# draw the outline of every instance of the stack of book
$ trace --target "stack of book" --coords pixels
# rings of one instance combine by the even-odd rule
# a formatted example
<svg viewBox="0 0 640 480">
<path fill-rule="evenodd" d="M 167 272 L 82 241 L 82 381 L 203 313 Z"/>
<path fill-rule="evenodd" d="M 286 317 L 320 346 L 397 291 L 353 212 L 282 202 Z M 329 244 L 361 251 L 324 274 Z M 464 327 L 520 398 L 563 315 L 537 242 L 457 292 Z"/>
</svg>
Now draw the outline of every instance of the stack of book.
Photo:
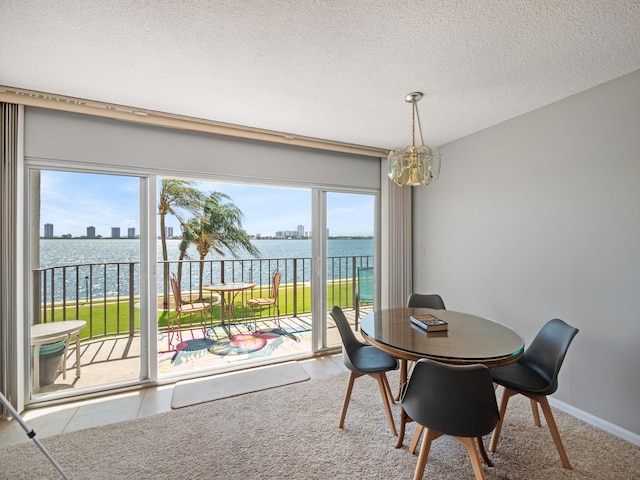
<svg viewBox="0 0 640 480">
<path fill-rule="evenodd" d="M 417 315 L 411 315 L 410 318 L 411 322 L 429 332 L 444 331 L 448 330 L 448 323 L 445 321 L 433 315 L 429 314 Z"/>
</svg>

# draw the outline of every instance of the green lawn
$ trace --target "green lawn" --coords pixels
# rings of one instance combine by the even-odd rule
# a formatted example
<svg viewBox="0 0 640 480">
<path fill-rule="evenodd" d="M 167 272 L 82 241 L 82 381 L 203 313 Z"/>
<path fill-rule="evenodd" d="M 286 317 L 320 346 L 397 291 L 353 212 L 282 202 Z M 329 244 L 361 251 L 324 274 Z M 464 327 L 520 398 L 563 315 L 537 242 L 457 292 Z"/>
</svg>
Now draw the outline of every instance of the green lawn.
<svg viewBox="0 0 640 480">
<path fill-rule="evenodd" d="M 119 302 L 115 299 L 99 300 L 91 304 L 69 305 L 65 308 L 56 306 L 53 312 L 48 308 L 46 321 L 51 322 L 53 313 L 53 320 L 58 321 L 65 319 L 79 319 L 87 321 L 87 325 L 81 332 L 80 337 L 85 338 L 127 334 L 130 329 L 129 312 L 130 304 L 129 300 L 121 298 Z M 292 315 L 294 311 L 294 300 L 296 304 L 295 313 L 306 314 L 311 312 L 311 288 L 307 285 L 299 285 L 295 293 L 292 285 L 281 285 L 279 291 L 279 304 L 281 315 Z M 327 291 L 327 308 L 333 305 L 348 306 L 353 306 L 351 281 L 343 281 L 335 284 L 329 283 Z M 256 312 L 246 305 L 238 295 L 238 299 L 234 304 L 234 311 L 237 318 L 251 318 L 255 315 L 264 317 L 269 315 L 268 307 L 264 307 Z M 166 327 L 168 318 L 176 316 L 173 310 L 168 311 L 158 309 L 158 325 L 160 329 Z M 200 325 L 200 313 L 189 315 L 182 315 L 181 320 L 181 326 Z M 216 302 L 207 314 L 212 319 L 214 324 L 220 320 L 220 304 Z M 138 332 L 140 324 L 140 311 L 137 305 L 133 307 L 133 330 Z M 204 301 L 210 301 L 211 297 L 205 294 Z M 259 296 L 257 287 L 253 296 Z M 272 310 L 272 316 L 276 313 Z"/>
</svg>

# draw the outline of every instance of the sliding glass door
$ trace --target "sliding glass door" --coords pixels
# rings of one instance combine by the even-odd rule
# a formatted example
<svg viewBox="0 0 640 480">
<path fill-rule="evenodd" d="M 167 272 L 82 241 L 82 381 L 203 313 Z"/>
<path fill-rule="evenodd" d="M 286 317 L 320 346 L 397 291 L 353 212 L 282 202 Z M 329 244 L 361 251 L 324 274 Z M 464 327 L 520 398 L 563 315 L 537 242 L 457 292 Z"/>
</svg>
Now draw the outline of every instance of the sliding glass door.
<svg viewBox="0 0 640 480">
<path fill-rule="evenodd" d="M 311 273 L 311 189 L 167 178 L 160 178 L 157 186 L 159 211 L 158 228 L 161 243 L 158 270 L 159 313 L 158 332 L 158 373 L 162 378 L 177 377 L 205 371 L 214 372 L 263 364 L 312 354 L 311 336 L 312 328 L 311 305 L 312 278 Z M 176 307 L 176 301 L 186 305 L 203 305 L 204 310 L 188 314 L 180 312 Z M 169 280 L 172 276 L 179 291 L 179 299 Z"/>
<path fill-rule="evenodd" d="M 32 166 L 28 169 L 30 226 L 30 313 L 25 330 L 28 338 L 31 402 L 139 383 L 246 367 L 308 355 L 338 346 L 341 338 L 326 313 L 333 304 L 341 306 L 356 329 L 359 318 L 372 309 L 375 298 L 375 194 L 328 191 L 323 189 L 231 183 L 158 177 L 147 178 L 103 172 L 54 170 Z M 194 305 L 204 306 L 186 314 L 185 309 Z"/>
<path fill-rule="evenodd" d="M 334 305 L 340 306 L 355 330 L 361 316 L 372 310 L 376 293 L 374 261 L 375 257 L 375 223 L 376 198 L 375 194 L 333 192 L 329 191 L 322 195 L 326 203 L 320 212 L 325 211 L 326 225 L 322 239 L 324 246 L 321 250 L 327 254 L 322 264 L 326 266 L 326 288 L 323 302 L 325 314 L 323 318 L 323 349 L 339 345 L 341 341 L 332 319 L 326 312 Z"/>
<path fill-rule="evenodd" d="M 29 255 L 30 286 L 29 299 L 30 310 L 25 321 L 26 349 L 29 354 L 29 388 L 31 401 L 44 400 L 121 385 L 138 383 L 148 378 L 146 341 L 140 341 L 148 335 L 148 315 L 146 311 L 148 288 L 145 254 L 148 241 L 144 220 L 146 216 L 143 206 L 147 182 L 145 178 L 124 175 L 34 168 L 28 169 L 30 242 Z"/>
</svg>

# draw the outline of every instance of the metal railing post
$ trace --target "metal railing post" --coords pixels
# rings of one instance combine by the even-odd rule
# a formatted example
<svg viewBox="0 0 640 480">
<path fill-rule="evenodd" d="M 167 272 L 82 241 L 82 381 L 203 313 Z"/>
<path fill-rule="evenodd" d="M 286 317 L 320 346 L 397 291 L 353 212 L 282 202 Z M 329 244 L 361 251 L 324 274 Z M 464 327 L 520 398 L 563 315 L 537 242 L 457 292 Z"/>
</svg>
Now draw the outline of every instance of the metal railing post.
<svg viewBox="0 0 640 480">
<path fill-rule="evenodd" d="M 298 299 L 297 292 L 297 258 L 294 258 L 293 261 L 293 317 L 297 317 L 298 313 L 297 300 Z"/>
<path fill-rule="evenodd" d="M 129 263 L 129 336 L 132 337 L 134 336 L 135 328 L 135 314 L 134 305 L 135 301 L 134 294 L 134 283 L 135 267 L 134 263 Z"/>
</svg>

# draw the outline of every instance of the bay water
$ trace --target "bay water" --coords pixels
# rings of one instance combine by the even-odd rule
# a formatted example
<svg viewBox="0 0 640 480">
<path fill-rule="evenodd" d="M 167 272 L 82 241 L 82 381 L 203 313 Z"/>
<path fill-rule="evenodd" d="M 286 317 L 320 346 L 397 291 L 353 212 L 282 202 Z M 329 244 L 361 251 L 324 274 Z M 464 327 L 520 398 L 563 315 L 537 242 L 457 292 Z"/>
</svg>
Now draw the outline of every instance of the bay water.
<svg viewBox="0 0 640 480">
<path fill-rule="evenodd" d="M 108 271 L 117 268 L 112 265 L 107 267 L 97 266 L 92 269 L 86 265 L 112 263 L 135 263 L 134 292 L 139 293 L 139 275 L 140 239 L 40 239 L 40 269 L 72 265 L 83 265 L 82 270 L 67 269 L 66 285 L 63 290 L 62 269 L 57 269 L 53 274 L 57 278 L 53 292 L 44 292 L 45 296 L 58 302 L 65 296 L 67 300 L 75 300 L 76 292 L 80 299 L 91 294 L 92 298 L 116 296 L 118 290 L 128 292 L 128 273 L 124 267 L 116 273 Z M 284 269 L 283 278 L 293 279 L 294 275 L 307 281 L 311 279 L 311 239 L 256 239 L 251 241 L 260 252 L 259 261 L 250 262 L 231 262 L 235 258 L 230 254 L 221 256 L 212 251 L 204 260 L 213 262 L 207 266 L 211 269 L 220 268 L 218 261 L 225 260 L 225 280 L 235 280 L 237 275 L 259 284 L 269 284 L 273 264 Z M 328 239 L 328 250 L 327 279 L 332 280 L 351 277 L 353 263 L 349 257 L 358 257 L 358 264 L 373 265 L 374 238 L 360 238 L 344 239 Z M 168 239 L 167 244 L 168 260 L 178 260 L 180 239 Z M 199 260 L 199 254 L 192 245 L 188 250 L 186 260 Z M 162 268 L 158 267 L 158 291 L 162 291 Z M 238 255 L 239 259 L 249 260 L 255 257 L 240 251 Z M 162 247 L 159 239 L 157 245 L 158 261 L 162 261 Z M 235 263 L 240 263 L 240 270 L 250 268 L 248 272 L 236 272 Z M 221 272 L 208 271 L 209 278 L 216 278 Z M 293 260 L 280 259 L 298 259 L 297 272 L 293 272 Z M 267 260 L 280 260 L 273 263 Z"/>
</svg>

